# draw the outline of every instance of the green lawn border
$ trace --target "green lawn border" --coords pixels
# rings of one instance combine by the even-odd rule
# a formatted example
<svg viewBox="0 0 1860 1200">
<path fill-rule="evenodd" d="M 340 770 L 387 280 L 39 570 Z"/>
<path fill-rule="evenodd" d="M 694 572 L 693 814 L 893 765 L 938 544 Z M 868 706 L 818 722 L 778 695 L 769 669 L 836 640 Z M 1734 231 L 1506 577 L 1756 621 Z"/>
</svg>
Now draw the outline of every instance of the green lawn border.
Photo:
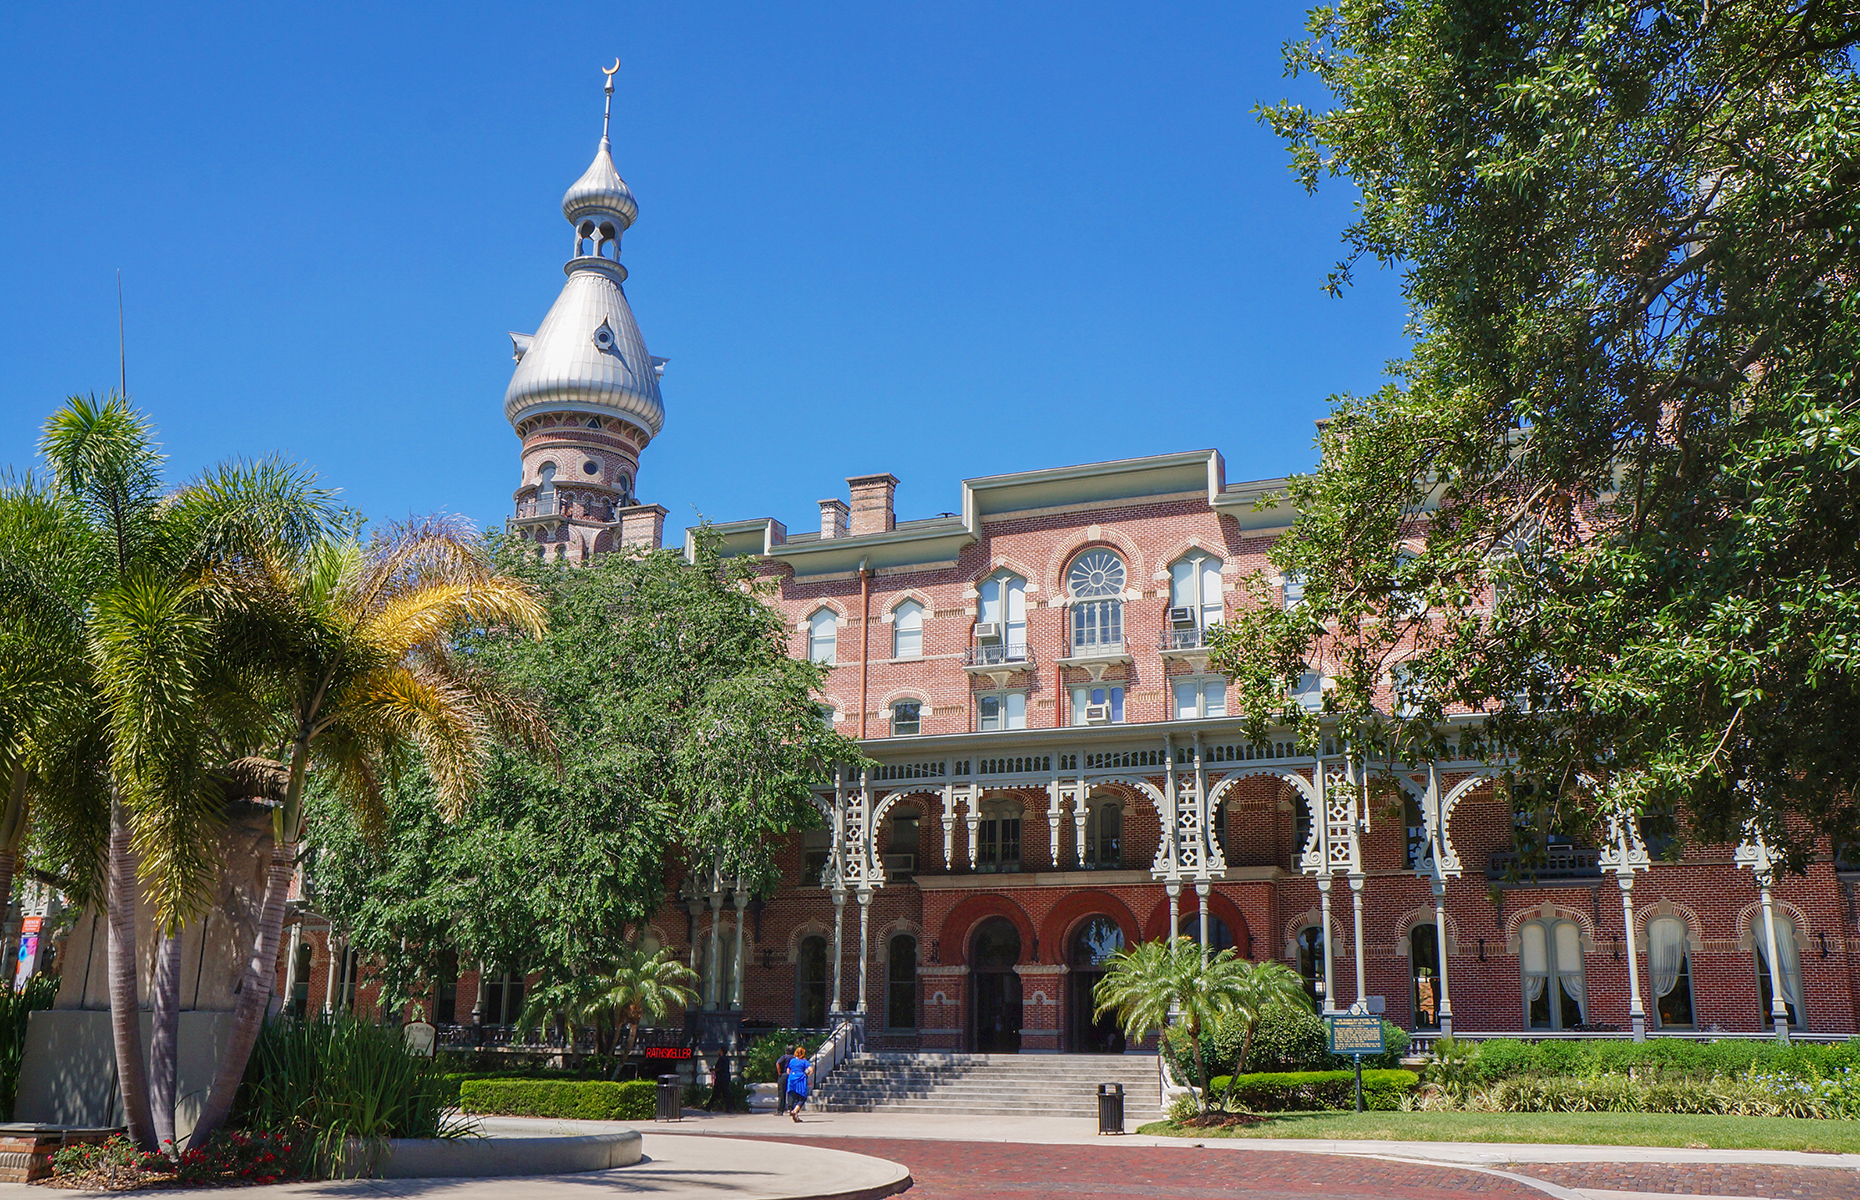
<svg viewBox="0 0 1860 1200">
<path fill-rule="evenodd" d="M 1630 1113 L 1560 1113 L 1386 1112 L 1334 1112 L 1273 1114 L 1261 1123 L 1225 1128 L 1184 1128 L 1167 1121 L 1144 1124 L 1136 1133 L 1199 1140 L 1225 1138 L 1267 1141 L 1294 1138 L 1330 1140 L 1607 1145 L 1723 1149 L 1762 1149 L 1860 1154 L 1860 1121 L 1793 1118 Z"/>
</svg>

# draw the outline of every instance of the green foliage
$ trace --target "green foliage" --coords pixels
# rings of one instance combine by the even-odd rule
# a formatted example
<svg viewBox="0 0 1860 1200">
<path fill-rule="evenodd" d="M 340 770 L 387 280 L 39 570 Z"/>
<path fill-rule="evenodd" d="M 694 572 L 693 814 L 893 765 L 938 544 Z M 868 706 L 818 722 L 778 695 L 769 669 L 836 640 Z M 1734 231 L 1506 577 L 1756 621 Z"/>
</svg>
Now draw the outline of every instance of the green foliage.
<svg viewBox="0 0 1860 1200">
<path fill-rule="evenodd" d="M 1521 1076 L 1501 1081 L 1473 1098 L 1473 1107 L 1502 1112 L 1625 1112 L 1808 1118 L 1850 1117 L 1860 1111 L 1860 1074 L 1850 1068 L 1834 1079 L 1806 1079 L 1796 1076 L 1749 1071 L 1735 1075 L 1643 1079 L 1612 1073 L 1580 1077 L 1556 1076 Z"/>
<path fill-rule="evenodd" d="M 1437 1086 L 1454 1103 L 1461 1103 L 1478 1084 L 1484 1081 L 1481 1071 L 1481 1049 L 1478 1043 L 1443 1035 L 1434 1044 L 1434 1060 L 1424 1070 L 1423 1077 L 1427 1083 Z"/>
<path fill-rule="evenodd" d="M 556 754 L 494 747 L 474 796 L 455 822 L 440 818 L 430 781 L 410 774 L 388 788 L 381 828 L 372 836 L 352 825 L 327 793 L 316 797 L 310 815 L 314 841 L 324 848 L 314 872 L 319 908 L 339 918 L 358 947 L 388 964 L 391 991 L 420 994 L 437 975 L 441 953 L 541 972 L 545 986 L 611 974 L 681 869 L 689 852 L 766 892 L 777 881 L 772 854 L 786 831 L 817 821 L 807 797 L 833 761 L 862 762 L 856 744 L 823 727 L 813 704 L 825 669 L 789 656 L 786 624 L 764 600 L 751 563 L 719 557 L 702 537 L 695 565 L 672 549 L 645 555 L 605 554 L 570 572 L 514 555 L 501 561 L 544 598 L 549 627 L 540 640 L 499 631 L 467 638 L 462 657 L 545 708 Z"/>
<path fill-rule="evenodd" d="M 1286 47 L 1286 67 L 1329 90 L 1319 108 L 1286 101 L 1263 111 L 1308 189 L 1341 175 L 1359 197 L 1333 290 L 1364 257 L 1400 269 L 1416 342 L 1380 392 L 1334 400 L 1317 471 L 1288 486 L 1296 524 L 1270 551 L 1275 568 L 1302 576 L 1303 604 L 1286 611 L 1256 578 L 1243 608 L 1218 629 L 1212 664 L 1233 676 L 1237 708 L 1256 731 L 1283 714 L 1314 739 L 1318 716 L 1286 712 L 1288 684 L 1316 660 L 1329 664 L 1328 727 L 1376 760 L 1415 761 L 1443 750 L 1448 706 L 1493 714 L 1460 756 L 1500 739 L 1523 781 L 1560 781 L 1539 795 L 1565 829 L 1613 812 L 1686 812 L 1682 835 L 1695 842 L 1737 842 L 1749 817 L 1798 870 L 1821 841 L 1860 842 L 1860 655 L 1860 355 L 1860 28 L 1842 6 L 1563 0 L 1513 8 L 1418 0 L 1398 5 L 1342 3 L 1312 10 L 1308 39 Z M 1383 683 L 1399 661 L 1400 698 Z"/>
<path fill-rule="evenodd" d="M 1300 1002 L 1272 1006 L 1262 1014 L 1245 1064 L 1257 1072 L 1322 1071 L 1355 1065 L 1352 1057 L 1329 1054 L 1322 1019 L 1304 1003 Z M 1212 1037 L 1202 1039 L 1212 1072 L 1232 1074 L 1245 1032 L 1236 1025 L 1223 1022 Z M 1397 1069 L 1411 1041 L 1407 1032 L 1392 1022 L 1383 1020 L 1385 1053 L 1364 1057 L 1365 1069 Z"/>
<path fill-rule="evenodd" d="M 1114 1012 L 1128 1040 L 1135 1043 L 1173 1020 L 1182 1031 L 1193 1059 L 1192 1077 L 1183 1068 L 1168 1037 L 1161 1039 L 1162 1054 L 1176 1078 L 1193 1078 L 1200 1088 L 1204 1105 L 1209 1101 L 1207 1066 L 1201 1044 L 1203 1032 L 1212 1030 L 1222 1018 L 1239 1011 L 1252 995 L 1253 966 L 1228 949 L 1209 956 L 1191 939 L 1179 937 L 1137 944 L 1113 955 L 1094 990 L 1095 1017 Z"/>
<path fill-rule="evenodd" d="M 749 1083 L 777 1083 L 776 1064 L 783 1055 L 791 1052 L 795 1044 L 804 1046 L 810 1059 L 822 1041 L 818 1032 L 805 1032 L 795 1029 L 780 1029 L 759 1036 L 748 1046 L 743 1069 L 743 1080 Z"/>
<path fill-rule="evenodd" d="M 1354 1108 L 1355 1072 L 1338 1070 L 1255 1073 L 1236 1077 L 1216 1076 L 1210 1085 L 1229 1111 L 1275 1112 Z M 1366 1107 L 1375 1111 L 1399 1109 L 1401 1098 L 1414 1090 L 1420 1077 L 1406 1069 L 1363 1070 L 1363 1094 Z"/>
<path fill-rule="evenodd" d="M 301 1021 L 277 1019 L 265 1025 L 248 1065 L 234 1121 L 247 1130 L 288 1136 L 300 1142 L 315 1162 L 326 1169 L 345 1160 L 362 1169 L 378 1144 L 385 1139 L 455 1137 L 465 1129 L 446 1113 L 453 1092 L 434 1060 L 408 1053 L 400 1029 L 342 1016 Z M 342 1149 L 349 1138 L 365 1145 L 363 1161 L 346 1160 Z"/>
<path fill-rule="evenodd" d="M 0 1120 L 11 1120 L 15 1101 L 29 1015 L 33 1011 L 51 1008 L 56 997 L 58 982 L 56 976 L 37 974 L 29 978 L 22 990 L 0 985 Z"/>
<path fill-rule="evenodd" d="M 645 1120 L 654 1117 L 656 1084 L 648 1079 L 622 1082 L 596 1081 L 492 1080 L 466 1080 L 459 1087 L 459 1105 L 467 1113 L 593 1120 Z"/>
<path fill-rule="evenodd" d="M 1484 1084 L 1521 1076 L 1552 1077 L 1591 1077 L 1612 1073 L 1642 1076 L 1706 1078 L 1716 1075 L 1737 1075 L 1752 1071 L 1813 1079 L 1834 1077 L 1851 1068 L 1860 1068 L 1860 1038 L 1840 1043 L 1776 1042 L 1770 1040 L 1734 1039 L 1708 1043 L 1658 1037 L 1647 1041 L 1562 1039 L 1531 1043 L 1510 1039 L 1489 1039 L 1479 1043 L 1477 1053 L 1465 1069 L 1470 1082 Z"/>
</svg>

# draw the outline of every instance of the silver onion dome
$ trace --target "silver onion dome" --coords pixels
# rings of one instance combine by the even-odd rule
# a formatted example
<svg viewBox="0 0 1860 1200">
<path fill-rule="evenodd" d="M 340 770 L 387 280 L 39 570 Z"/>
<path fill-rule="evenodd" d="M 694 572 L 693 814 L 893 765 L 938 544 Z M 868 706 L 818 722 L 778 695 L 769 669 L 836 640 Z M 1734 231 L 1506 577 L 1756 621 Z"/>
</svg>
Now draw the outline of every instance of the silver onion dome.
<svg viewBox="0 0 1860 1200">
<path fill-rule="evenodd" d="M 512 335 L 517 364 L 505 396 L 505 416 L 514 426 L 533 414 L 546 411 L 575 411 L 622 416 L 655 438 L 664 426 L 664 411 L 656 365 L 648 353 L 621 286 L 626 273 L 618 264 L 599 257 L 578 257 L 567 264 L 569 277 L 560 295 L 533 336 Z"/>
<path fill-rule="evenodd" d="M 635 198 L 615 167 L 611 155 L 611 144 L 604 133 L 594 159 L 585 172 L 565 193 L 562 204 L 564 214 L 571 224 L 578 224 L 585 218 L 612 218 L 616 224 L 616 233 L 623 232 L 637 218 L 638 208 Z"/>
</svg>

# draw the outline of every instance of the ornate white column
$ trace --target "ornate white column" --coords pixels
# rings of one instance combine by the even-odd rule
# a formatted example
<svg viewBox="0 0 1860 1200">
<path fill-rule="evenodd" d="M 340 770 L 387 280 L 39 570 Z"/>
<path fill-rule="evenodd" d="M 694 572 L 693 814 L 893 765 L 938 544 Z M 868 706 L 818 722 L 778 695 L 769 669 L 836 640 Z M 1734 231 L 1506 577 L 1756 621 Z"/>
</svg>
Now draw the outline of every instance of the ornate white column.
<svg viewBox="0 0 1860 1200">
<path fill-rule="evenodd" d="M 735 937 L 732 978 L 725 1007 L 739 1009 L 743 1008 L 745 956 L 744 916 L 749 895 L 740 876 L 736 879 L 733 896 L 735 924 Z"/>
<path fill-rule="evenodd" d="M 1777 1041 L 1788 1042 L 1789 1022 L 1776 934 L 1772 891 L 1774 876 L 1774 862 L 1768 847 L 1753 823 L 1746 826 L 1745 841 L 1735 850 L 1734 861 L 1740 866 L 1751 868 L 1759 889 L 1767 952 L 1766 957 L 1772 992 L 1771 1015 Z"/>
<path fill-rule="evenodd" d="M 1209 906 L 1210 884 L 1207 879 L 1196 880 L 1195 888 L 1198 901 L 1198 907 L 1200 943 L 1204 958 L 1208 956 L 1210 948 L 1210 917 Z"/>
<path fill-rule="evenodd" d="M 1364 936 L 1364 874 L 1355 871 L 1348 876 L 1352 896 L 1353 912 L 1353 930 L 1355 977 L 1355 1003 L 1360 1004 L 1366 1003 L 1366 970 Z"/>
<path fill-rule="evenodd" d="M 969 866 L 972 873 L 976 870 L 978 863 L 978 836 L 980 815 L 978 803 L 979 787 L 971 784 L 966 795 L 965 821 L 967 833 Z"/>
<path fill-rule="evenodd" d="M 1082 869 L 1085 864 L 1085 856 L 1088 818 L 1089 814 L 1086 786 L 1082 777 L 1075 784 L 1072 792 L 1073 802 L 1073 820 L 1075 828 L 1075 865 Z"/>
<path fill-rule="evenodd" d="M 1179 934 L 1179 924 L 1181 884 L 1179 880 L 1171 879 L 1165 882 L 1165 889 L 1168 900 L 1169 914 L 1169 931 L 1166 937 L 1171 943 Z"/>
<path fill-rule="evenodd" d="M 1318 877 L 1317 883 L 1320 893 L 1320 917 L 1322 932 L 1320 941 L 1323 948 L 1322 974 L 1323 982 L 1323 1013 L 1339 1011 L 1335 1007 L 1332 965 L 1331 908 L 1330 901 L 1332 877 L 1327 873 Z"/>
<path fill-rule="evenodd" d="M 830 1012 L 843 1012 L 842 1002 L 843 948 L 845 889 L 843 885 L 836 885 L 832 891 L 832 902 L 834 913 L 833 960 L 832 981 L 833 994 Z"/>
<path fill-rule="evenodd" d="M 1635 872 L 1650 869 L 1651 860 L 1642 843 L 1636 823 L 1630 815 L 1616 812 L 1609 817 L 1610 843 L 1597 857 L 1602 870 L 1614 873 L 1619 886 L 1624 925 L 1624 942 L 1628 965 L 1630 988 L 1630 1022 L 1634 1041 L 1644 1041 L 1646 1034 L 1646 1015 L 1640 985 L 1634 930 L 1634 916 L 1631 896 Z"/>
<path fill-rule="evenodd" d="M 942 790 L 943 808 L 941 820 L 943 835 L 943 856 L 942 865 L 945 870 L 953 870 L 953 832 L 955 821 L 955 794 L 953 785 L 946 783 Z"/>
<path fill-rule="evenodd" d="M 859 957 L 857 1011 L 863 1015 L 867 1010 L 869 951 L 869 918 L 872 889 L 868 887 L 860 887 L 857 892 L 859 911 Z"/>
<path fill-rule="evenodd" d="M 702 982 L 705 992 L 705 1008 L 714 1009 L 721 1007 L 722 980 L 720 930 L 720 919 L 723 897 L 720 874 L 714 871 L 709 903 L 711 917 L 709 943 L 706 968 Z"/>
<path fill-rule="evenodd" d="M 1452 1036 L 1452 1014 L 1449 984 L 1449 952 L 1445 919 L 1444 899 L 1447 878 L 1461 876 L 1461 866 L 1450 840 L 1450 815 L 1441 786 L 1438 761 L 1430 760 L 1428 768 L 1428 783 L 1422 804 L 1427 839 L 1423 861 L 1416 863 L 1416 874 L 1428 878 L 1434 903 L 1439 984 L 1438 1023 L 1442 1036 Z"/>
<path fill-rule="evenodd" d="M 1062 817 L 1061 808 L 1061 792 L 1059 778 L 1056 773 L 1048 785 L 1049 805 L 1047 814 L 1049 829 L 1050 862 L 1054 871 L 1062 869 L 1060 849 L 1059 832 Z"/>
</svg>

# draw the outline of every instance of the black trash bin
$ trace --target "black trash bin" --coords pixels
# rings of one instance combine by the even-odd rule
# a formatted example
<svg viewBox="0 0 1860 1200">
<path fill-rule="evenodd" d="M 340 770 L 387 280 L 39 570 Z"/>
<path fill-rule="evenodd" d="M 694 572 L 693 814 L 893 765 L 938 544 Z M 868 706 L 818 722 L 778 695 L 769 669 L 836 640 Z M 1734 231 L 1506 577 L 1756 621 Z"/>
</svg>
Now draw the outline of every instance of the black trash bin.
<svg viewBox="0 0 1860 1200">
<path fill-rule="evenodd" d="M 1114 1134 L 1120 1135 L 1124 1133 L 1124 1089 L 1122 1083 L 1101 1083 L 1098 1088 L 1099 1135 Z"/>
<path fill-rule="evenodd" d="M 656 1095 L 656 1112 L 655 1119 L 659 1121 L 678 1121 L 682 1119 L 682 1082 L 679 1076 L 674 1074 L 658 1075 Z"/>
</svg>

